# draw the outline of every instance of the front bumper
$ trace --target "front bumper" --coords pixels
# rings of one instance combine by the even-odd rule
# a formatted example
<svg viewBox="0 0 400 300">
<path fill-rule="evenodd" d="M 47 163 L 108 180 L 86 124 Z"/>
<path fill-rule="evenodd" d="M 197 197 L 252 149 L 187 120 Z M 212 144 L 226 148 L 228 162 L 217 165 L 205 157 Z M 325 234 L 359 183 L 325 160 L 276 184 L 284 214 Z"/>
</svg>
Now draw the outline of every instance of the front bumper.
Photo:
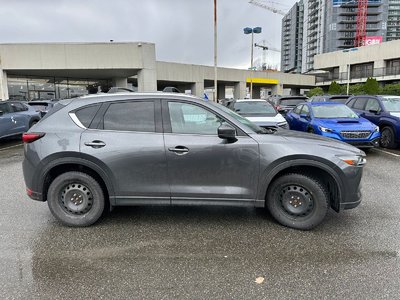
<svg viewBox="0 0 400 300">
<path fill-rule="evenodd" d="M 379 132 L 372 133 L 371 136 L 365 139 L 347 139 L 342 137 L 339 133 L 333 132 L 324 132 L 320 131 L 320 135 L 338 140 L 352 145 L 358 148 L 371 148 L 378 147 L 379 145 L 380 136 Z"/>
</svg>

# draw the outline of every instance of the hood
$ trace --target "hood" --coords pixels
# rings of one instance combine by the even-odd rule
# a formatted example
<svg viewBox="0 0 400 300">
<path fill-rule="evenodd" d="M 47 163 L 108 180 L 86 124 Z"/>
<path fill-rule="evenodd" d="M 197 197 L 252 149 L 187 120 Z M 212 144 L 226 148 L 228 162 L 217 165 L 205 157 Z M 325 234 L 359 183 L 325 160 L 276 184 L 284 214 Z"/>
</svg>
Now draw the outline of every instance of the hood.
<svg viewBox="0 0 400 300">
<path fill-rule="evenodd" d="M 377 125 L 375 125 L 366 119 L 362 118 L 355 119 L 353 118 L 340 118 L 336 119 L 315 119 L 316 125 L 326 127 L 334 130 L 339 132 L 342 131 L 368 130 L 370 131 L 375 129 Z"/>
<path fill-rule="evenodd" d="M 265 115 L 266 116 L 249 117 L 245 117 L 249 120 L 258 125 L 274 124 L 284 122 L 286 121 L 284 117 L 280 114 L 276 114 L 276 115 L 271 116 Z"/>
<path fill-rule="evenodd" d="M 295 145 L 300 146 L 300 144 L 304 145 L 308 148 L 312 147 L 315 151 L 315 147 L 318 146 L 329 148 L 331 150 L 337 150 L 341 152 L 350 152 L 357 155 L 365 155 L 365 153 L 359 149 L 349 144 L 333 139 L 310 133 L 301 132 L 297 131 L 289 130 L 278 129 L 274 136 L 280 137 L 287 141 L 288 141 Z M 269 140 L 267 135 L 258 134 L 256 138 L 262 144 L 265 136 L 265 141 Z"/>
<path fill-rule="evenodd" d="M 400 118 L 400 112 L 390 112 L 390 116 L 391 115 L 395 117 Z"/>
</svg>

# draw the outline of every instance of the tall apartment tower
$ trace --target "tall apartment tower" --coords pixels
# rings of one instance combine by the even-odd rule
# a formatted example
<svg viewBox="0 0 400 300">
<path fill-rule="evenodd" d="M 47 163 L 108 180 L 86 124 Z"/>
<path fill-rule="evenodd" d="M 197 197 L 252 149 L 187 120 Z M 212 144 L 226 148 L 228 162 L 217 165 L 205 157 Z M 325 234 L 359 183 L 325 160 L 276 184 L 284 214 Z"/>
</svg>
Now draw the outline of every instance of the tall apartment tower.
<svg viewBox="0 0 400 300">
<path fill-rule="evenodd" d="M 354 42 L 356 31 L 358 4 L 358 0 L 302 0 L 294 5 L 282 21 L 282 63 L 281 70 L 285 72 L 297 72 L 306 73 L 314 70 L 314 56 L 318 54 L 336 51 L 354 47 Z M 372 36 L 381 37 L 383 41 L 387 41 L 400 39 L 400 0 L 368 0 L 367 25 L 367 36 Z M 298 10 L 302 7 L 302 19 L 303 25 L 297 26 L 302 29 L 302 42 L 298 41 L 300 36 L 296 39 L 285 40 L 285 35 L 289 36 L 288 30 L 294 33 L 293 28 L 284 25 L 289 21 L 290 24 L 295 17 L 294 10 Z M 302 50 L 301 63 L 297 61 L 296 68 L 291 68 L 290 62 L 285 57 L 286 49 L 297 49 L 299 46 Z M 301 21 L 299 16 L 295 22 Z M 290 44 L 286 43 L 290 40 Z M 301 64 L 301 68 L 297 67 Z"/>
<path fill-rule="evenodd" d="M 301 73 L 302 67 L 302 50 L 303 36 L 304 14 L 304 9 L 303 0 L 301 0 L 293 6 L 286 16 L 282 19 L 282 31 L 281 54 L 281 70 L 285 72 L 296 73 Z"/>
</svg>

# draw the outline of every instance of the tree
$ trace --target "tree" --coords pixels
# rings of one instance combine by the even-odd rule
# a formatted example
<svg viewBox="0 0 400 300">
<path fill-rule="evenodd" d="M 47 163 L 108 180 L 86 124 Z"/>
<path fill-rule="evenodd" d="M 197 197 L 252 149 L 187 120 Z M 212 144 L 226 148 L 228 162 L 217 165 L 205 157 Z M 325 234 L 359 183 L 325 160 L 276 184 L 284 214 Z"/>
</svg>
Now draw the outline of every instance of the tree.
<svg viewBox="0 0 400 300">
<path fill-rule="evenodd" d="M 330 85 L 328 90 L 328 94 L 335 95 L 341 94 L 342 93 L 342 89 L 341 85 L 340 85 L 335 81 L 333 81 Z"/>
<path fill-rule="evenodd" d="M 382 94 L 389 95 L 395 95 L 400 96 L 400 83 L 396 83 L 398 84 L 386 84 L 382 89 Z"/>
<path fill-rule="evenodd" d="M 364 90 L 365 94 L 372 95 L 376 95 L 380 93 L 380 88 L 379 84 L 376 79 L 369 77 L 364 85 Z"/>
<path fill-rule="evenodd" d="M 365 94 L 364 88 L 364 84 L 353 84 L 355 85 L 350 85 L 349 90 L 349 94 L 354 95 L 361 95 Z"/>
<path fill-rule="evenodd" d="M 321 95 L 325 94 L 324 93 L 323 89 L 321 87 L 317 87 L 312 89 L 307 93 L 308 98 L 309 97 Z"/>
</svg>

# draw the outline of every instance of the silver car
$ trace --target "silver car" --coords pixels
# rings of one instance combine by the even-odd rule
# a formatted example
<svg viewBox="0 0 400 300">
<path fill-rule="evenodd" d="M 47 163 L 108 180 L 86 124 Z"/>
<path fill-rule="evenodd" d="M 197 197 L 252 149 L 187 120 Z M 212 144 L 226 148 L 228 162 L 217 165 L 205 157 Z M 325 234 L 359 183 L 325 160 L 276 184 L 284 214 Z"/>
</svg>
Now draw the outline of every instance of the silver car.
<svg viewBox="0 0 400 300">
<path fill-rule="evenodd" d="M 53 215 L 64 224 L 71 226 L 87 226 L 95 223 L 108 207 L 130 205 L 229 205 L 253 207 L 266 207 L 273 217 L 283 225 L 304 230 L 313 228 L 323 220 L 329 208 L 339 211 L 356 207 L 361 201 L 360 184 L 365 157 L 365 153 L 350 145 L 314 135 L 275 128 L 264 129 L 223 106 L 197 98 L 174 93 L 130 93 L 89 96 L 74 100 L 61 100 L 37 125 L 24 135 L 25 153 L 23 168 L 28 195 L 34 200 L 46 201 Z"/>
<path fill-rule="evenodd" d="M 288 123 L 285 118 L 281 115 L 271 103 L 265 100 L 259 99 L 240 99 L 229 102 L 230 103 L 226 106 L 231 109 L 240 115 L 248 119 L 260 127 L 268 127 L 273 126 L 280 127 L 285 129 L 289 129 Z"/>
</svg>

